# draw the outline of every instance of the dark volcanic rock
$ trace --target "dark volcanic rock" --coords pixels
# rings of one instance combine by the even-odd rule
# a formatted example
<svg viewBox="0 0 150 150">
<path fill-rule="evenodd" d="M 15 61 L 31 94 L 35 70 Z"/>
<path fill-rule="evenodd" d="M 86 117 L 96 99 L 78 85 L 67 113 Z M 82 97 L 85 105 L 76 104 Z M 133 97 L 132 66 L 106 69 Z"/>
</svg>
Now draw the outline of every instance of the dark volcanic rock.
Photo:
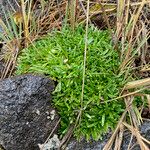
<svg viewBox="0 0 150 150">
<path fill-rule="evenodd" d="M 92 138 L 88 143 L 85 138 L 83 138 L 79 141 L 78 141 L 75 139 L 71 139 L 71 140 L 68 145 L 67 148 L 67 150 L 102 150 L 105 145 L 110 137 L 112 135 L 108 134 L 104 136 L 103 139 L 103 140 L 94 141 Z"/>
<path fill-rule="evenodd" d="M 106 135 L 105 135 L 102 140 L 97 141 L 91 140 L 88 142 L 83 138 L 82 138 L 79 143 L 77 140 L 73 139 L 72 138 L 68 145 L 67 148 L 67 150 L 103 150 L 103 148 L 107 142 L 111 135 L 109 135 L 112 133 L 110 133 Z M 140 128 L 140 132 L 143 137 L 150 141 L 150 121 L 144 121 Z M 128 148 L 129 143 L 130 141 L 131 133 L 127 132 L 126 132 L 124 136 L 124 138 L 122 144 L 121 150 L 127 150 Z M 141 150 L 139 146 L 140 145 L 135 144 L 136 142 L 136 141 L 134 138 L 131 145 L 131 147 L 134 146 L 133 149 L 136 150 Z M 150 149 L 150 145 L 146 145 L 149 147 Z M 115 148 L 111 149 L 112 150 Z"/>
<path fill-rule="evenodd" d="M 141 135 L 149 141 L 150 141 L 150 121 L 144 121 L 140 128 L 140 131 Z M 127 132 L 126 132 L 124 136 L 124 139 L 122 145 L 122 150 L 127 150 L 128 149 L 129 141 L 130 143 L 131 134 Z M 133 147 L 133 150 L 141 150 L 140 146 L 136 143 L 136 139 L 134 137 L 131 143 L 131 147 Z M 149 148 L 150 150 L 150 145 L 147 145 Z"/>
<path fill-rule="evenodd" d="M 4 64 L 2 60 L 0 58 L 0 78 L 1 76 L 4 68 Z M 1 53 L 0 56 L 1 58 Z"/>
<path fill-rule="evenodd" d="M 55 113 L 51 105 L 51 93 L 54 88 L 54 82 L 47 78 L 40 76 L 26 75 L 10 78 L 0 81 L 0 144 L 7 150 L 38 150 L 38 144 L 43 144 L 49 134 L 55 126 L 59 118 L 56 112 L 53 120 L 51 117 L 51 112 Z"/>
</svg>

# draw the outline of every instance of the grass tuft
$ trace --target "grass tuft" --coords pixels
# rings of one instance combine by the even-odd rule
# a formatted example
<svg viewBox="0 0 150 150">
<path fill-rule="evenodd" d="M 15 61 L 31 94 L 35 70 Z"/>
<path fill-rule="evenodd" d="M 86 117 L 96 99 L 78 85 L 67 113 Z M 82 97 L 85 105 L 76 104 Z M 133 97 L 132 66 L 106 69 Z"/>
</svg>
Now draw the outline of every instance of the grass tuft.
<svg viewBox="0 0 150 150">
<path fill-rule="evenodd" d="M 61 32 L 59 31 L 53 31 L 49 36 L 34 43 L 34 46 L 30 46 L 29 48 L 23 50 L 21 55 L 18 60 L 18 64 L 16 74 L 31 73 L 37 73 L 44 74 L 58 81 L 58 84 L 54 92 L 54 104 L 58 109 L 62 119 L 61 124 L 61 132 L 65 133 L 68 127 L 68 125 L 74 123 L 81 106 L 80 100 L 81 96 L 83 72 L 83 60 L 85 41 L 84 34 L 85 36 L 85 30 L 81 25 L 73 32 L 69 27 L 63 28 Z M 123 110 L 124 106 L 122 102 L 114 101 L 107 103 L 107 100 L 115 98 L 119 95 L 121 87 L 123 87 L 124 82 L 123 79 L 123 75 L 119 74 L 119 70 L 118 70 L 120 63 L 119 58 L 117 52 L 113 48 L 110 35 L 108 31 L 101 31 L 91 26 L 88 30 L 88 43 L 87 58 L 86 67 L 85 82 L 83 102 L 83 111 L 81 120 L 79 129 L 78 127 L 75 131 L 76 136 L 82 135 L 89 139 L 91 135 L 95 139 L 99 139 L 102 134 L 107 132 L 109 128 L 113 128 L 117 122 Z"/>
</svg>

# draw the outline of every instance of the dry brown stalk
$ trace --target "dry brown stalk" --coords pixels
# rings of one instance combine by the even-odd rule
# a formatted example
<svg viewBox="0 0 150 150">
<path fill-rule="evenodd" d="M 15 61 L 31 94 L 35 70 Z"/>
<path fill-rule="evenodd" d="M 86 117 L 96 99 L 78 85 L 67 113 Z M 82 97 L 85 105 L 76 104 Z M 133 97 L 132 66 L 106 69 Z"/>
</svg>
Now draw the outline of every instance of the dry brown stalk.
<svg viewBox="0 0 150 150">
<path fill-rule="evenodd" d="M 125 89 L 130 89 L 137 88 L 150 85 L 150 78 L 146 78 L 144 79 L 133 81 L 130 82 L 125 85 Z"/>
<path fill-rule="evenodd" d="M 140 135 L 139 130 L 130 125 L 125 122 L 122 123 L 132 132 L 132 133 L 136 138 L 139 145 L 141 149 L 142 150 L 149 150 L 149 149 L 145 143 L 144 144 L 143 140 L 146 142 L 150 143 L 149 141 L 148 141 Z"/>
</svg>

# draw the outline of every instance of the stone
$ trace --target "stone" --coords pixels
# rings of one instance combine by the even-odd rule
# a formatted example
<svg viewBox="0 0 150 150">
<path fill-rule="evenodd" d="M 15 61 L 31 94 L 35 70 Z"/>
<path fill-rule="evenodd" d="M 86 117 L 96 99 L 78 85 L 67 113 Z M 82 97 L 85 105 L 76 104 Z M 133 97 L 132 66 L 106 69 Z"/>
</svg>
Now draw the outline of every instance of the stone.
<svg viewBox="0 0 150 150">
<path fill-rule="evenodd" d="M 51 94 L 55 86 L 54 82 L 50 79 L 45 77 L 33 75 L 27 74 L 29 75 L 24 75 L 10 78 L 0 81 L 0 144 L 7 150 L 38 150 L 39 148 L 38 144 L 44 143 L 51 132 L 53 130 L 59 119 L 57 112 L 52 106 L 52 98 Z M 53 113 L 52 119 L 47 117 L 50 116 L 52 111 Z"/>
<path fill-rule="evenodd" d="M 78 141 L 74 138 L 71 139 L 67 146 L 66 150 L 102 150 L 105 145 L 110 137 L 111 135 L 112 134 L 108 134 L 104 136 L 103 139 L 104 140 L 100 140 L 96 141 L 91 138 L 90 141 L 86 141 L 86 140 L 85 138 L 81 138 L 80 141 Z"/>
<path fill-rule="evenodd" d="M 39 146 L 41 150 L 58 150 L 60 145 L 60 140 L 58 139 L 58 135 L 54 134 L 53 137 L 48 140 L 47 143 L 43 144 L 39 144 L 38 146 Z"/>
<path fill-rule="evenodd" d="M 150 121 L 144 121 L 141 126 L 140 129 L 140 134 L 149 141 L 150 141 Z M 124 150 L 128 149 L 129 141 L 130 143 L 131 134 L 128 132 L 127 131 L 124 135 L 124 139 L 122 143 L 122 150 Z M 136 143 L 136 139 L 134 137 L 131 143 L 131 147 L 134 147 L 131 149 L 137 150 L 141 150 L 140 146 Z M 150 150 L 150 145 L 147 145 L 149 148 Z"/>
<path fill-rule="evenodd" d="M 83 138 L 79 141 L 78 141 L 74 138 L 72 138 L 68 144 L 67 148 L 65 149 L 70 150 L 103 150 L 103 148 L 109 139 L 111 135 L 111 132 L 107 134 L 103 137 L 103 140 L 94 141 L 92 138 L 88 143 L 85 138 Z M 140 132 L 143 137 L 150 141 L 150 120 L 148 121 L 144 121 L 140 128 Z M 131 134 L 128 130 L 127 132 L 125 132 L 121 148 L 121 150 L 127 150 L 128 148 L 128 147 L 130 140 Z M 136 141 L 134 137 L 132 144 L 131 142 L 131 147 L 134 146 L 133 149 L 136 150 L 141 150 L 139 146 L 140 145 L 135 144 L 136 142 Z M 146 145 L 149 147 L 150 149 L 150 145 Z M 112 150 L 115 148 L 111 149 Z"/>
<path fill-rule="evenodd" d="M 0 79 L 1 77 L 5 66 L 3 61 L 0 59 Z M 0 52 L 0 56 L 1 58 L 1 54 Z"/>
</svg>

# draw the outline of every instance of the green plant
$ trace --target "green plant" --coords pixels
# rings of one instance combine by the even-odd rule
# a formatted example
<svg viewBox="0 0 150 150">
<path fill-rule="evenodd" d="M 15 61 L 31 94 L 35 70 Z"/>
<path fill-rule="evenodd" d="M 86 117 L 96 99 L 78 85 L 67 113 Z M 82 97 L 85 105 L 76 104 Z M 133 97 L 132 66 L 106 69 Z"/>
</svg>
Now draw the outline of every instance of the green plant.
<svg viewBox="0 0 150 150">
<path fill-rule="evenodd" d="M 57 86 L 53 94 L 53 101 L 59 112 L 62 119 L 61 122 L 61 131 L 62 133 L 66 132 L 68 125 L 74 123 L 75 121 L 81 106 L 80 97 L 81 99 L 82 82 L 83 60 L 85 40 L 84 36 L 85 32 L 84 27 L 80 26 L 73 32 L 69 27 L 64 28 L 60 31 L 54 31 L 46 37 L 39 40 L 29 47 L 23 50 L 22 53 L 18 59 L 18 62 L 16 74 L 31 73 L 35 73 L 44 74 L 50 77 L 58 82 Z M 107 132 L 109 128 L 113 128 L 117 122 L 120 116 L 124 109 L 124 105 L 122 101 L 114 101 L 106 102 L 109 100 L 115 98 L 120 94 L 120 90 L 124 83 L 123 79 L 123 75 L 119 74 L 119 70 L 118 70 L 120 63 L 119 58 L 117 52 L 113 48 L 110 35 L 108 31 L 100 31 L 94 27 L 90 27 L 88 30 L 88 42 L 87 59 L 86 68 L 85 83 L 83 105 L 83 111 L 80 123 L 80 127 L 75 129 L 75 135 L 79 136 L 80 135 L 86 136 L 87 140 L 91 136 L 95 139 L 99 139 L 103 133 Z"/>
<path fill-rule="evenodd" d="M 42 0 L 39 1 L 35 0 L 23 0 L 15 1 L 12 3 L 8 0 L 8 4 L 7 4 L 10 9 L 6 10 L 7 7 L 2 5 L 0 7 L 2 18 L 0 18 L 0 42 L 3 46 L 0 50 L 0 60 L 3 60 L 5 66 L 0 77 L 2 79 L 7 78 L 5 77 L 10 77 L 14 71 L 15 66 L 16 64 L 16 60 L 20 51 L 24 48 L 26 47 L 34 41 L 44 35 L 48 32 L 54 28 L 60 29 L 61 23 L 60 24 L 61 13 L 58 12 L 63 12 L 66 10 L 65 9 L 61 4 L 58 10 L 57 3 L 53 0 L 48 3 L 48 1 Z M 15 8 L 13 7 L 16 6 Z"/>
</svg>

